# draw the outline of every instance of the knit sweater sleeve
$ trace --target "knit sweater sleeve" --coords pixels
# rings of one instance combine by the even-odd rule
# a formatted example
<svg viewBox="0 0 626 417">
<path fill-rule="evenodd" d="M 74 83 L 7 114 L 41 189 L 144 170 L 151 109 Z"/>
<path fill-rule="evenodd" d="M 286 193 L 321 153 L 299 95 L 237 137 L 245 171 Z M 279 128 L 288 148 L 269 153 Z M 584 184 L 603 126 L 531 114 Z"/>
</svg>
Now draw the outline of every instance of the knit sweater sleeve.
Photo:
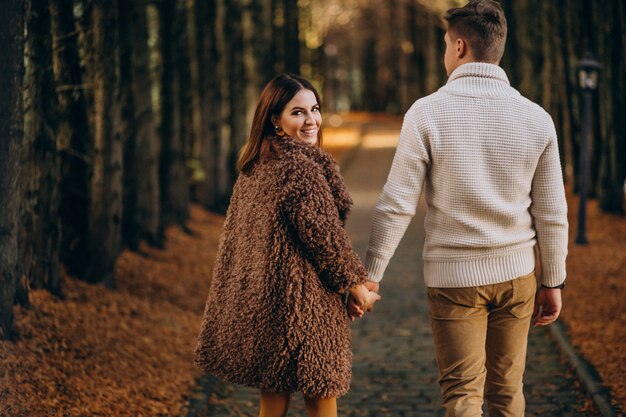
<svg viewBox="0 0 626 417">
<path fill-rule="evenodd" d="M 398 145 L 387 180 L 374 211 L 371 229 L 370 239 L 365 262 L 369 280 L 379 282 L 389 262 L 415 213 L 422 189 L 430 158 L 417 128 L 415 117 L 415 108 L 411 108 L 405 117 L 401 131 Z"/>
<path fill-rule="evenodd" d="M 365 268 L 351 246 L 350 238 L 344 228 L 329 185 L 320 168 L 307 161 L 296 170 L 286 173 L 287 179 L 282 200 L 280 204 L 287 221 L 305 250 L 308 257 L 312 262 L 320 279 L 327 288 L 340 293 L 358 283 L 363 283 L 366 278 Z"/>
<path fill-rule="evenodd" d="M 551 287 L 557 286 L 566 280 L 566 263 L 568 236 L 567 206 L 561 169 L 556 131 L 550 118 L 549 141 L 538 162 L 532 182 L 531 195 L 532 202 L 530 210 L 536 232 L 541 262 L 541 284 Z"/>
</svg>

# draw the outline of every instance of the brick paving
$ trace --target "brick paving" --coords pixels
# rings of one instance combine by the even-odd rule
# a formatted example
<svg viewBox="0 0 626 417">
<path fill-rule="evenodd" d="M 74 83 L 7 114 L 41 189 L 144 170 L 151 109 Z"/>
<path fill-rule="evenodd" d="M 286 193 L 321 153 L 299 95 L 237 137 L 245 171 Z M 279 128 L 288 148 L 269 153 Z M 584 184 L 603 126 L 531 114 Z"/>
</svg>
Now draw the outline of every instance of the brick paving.
<svg viewBox="0 0 626 417">
<path fill-rule="evenodd" d="M 421 276 L 424 208 L 423 204 L 390 263 L 381 286 L 382 301 L 377 304 L 375 311 L 353 324 L 353 347 L 354 353 L 352 391 L 339 400 L 339 416 L 406 417 L 444 416 L 440 406 L 440 394 L 427 309 L 426 292 Z M 567 416 L 593 417 L 598 415 L 589 405 L 592 401 L 583 392 L 575 376 L 546 329 L 532 329 L 530 337 L 525 382 L 528 416 L 556 417 Z M 355 205 L 347 227 L 356 250 L 363 257 L 367 244 L 371 214 L 385 180 L 392 159 L 399 126 L 387 125 L 365 126 L 362 145 L 344 167 L 344 176 L 354 200 Z M 254 417 L 258 416 L 258 391 L 225 383 L 219 383 L 212 395 L 206 416 L 221 417 L 247 416 Z M 297 394 L 293 396 L 289 416 L 302 417 L 306 415 L 301 395 Z"/>
</svg>

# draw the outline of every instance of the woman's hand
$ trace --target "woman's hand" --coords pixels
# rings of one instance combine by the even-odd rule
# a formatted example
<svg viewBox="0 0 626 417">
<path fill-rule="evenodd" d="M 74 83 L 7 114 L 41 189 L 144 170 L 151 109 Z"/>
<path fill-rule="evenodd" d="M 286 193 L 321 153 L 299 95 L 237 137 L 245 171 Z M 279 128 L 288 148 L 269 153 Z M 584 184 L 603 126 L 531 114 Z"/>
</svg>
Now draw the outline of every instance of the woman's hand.
<svg viewBox="0 0 626 417">
<path fill-rule="evenodd" d="M 372 312 L 375 302 L 382 298 L 375 292 L 371 291 L 363 284 L 357 284 L 349 289 L 350 295 L 348 299 L 348 314 L 352 320 L 357 317 L 361 317 L 366 312 Z"/>
</svg>

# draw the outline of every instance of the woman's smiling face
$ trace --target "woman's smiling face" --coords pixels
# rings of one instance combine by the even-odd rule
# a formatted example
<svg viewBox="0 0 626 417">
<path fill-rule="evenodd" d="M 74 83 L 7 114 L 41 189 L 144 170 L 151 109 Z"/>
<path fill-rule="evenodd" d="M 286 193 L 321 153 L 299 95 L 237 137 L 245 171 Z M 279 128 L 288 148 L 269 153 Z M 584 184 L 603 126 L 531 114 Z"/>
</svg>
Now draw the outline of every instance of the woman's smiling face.
<svg viewBox="0 0 626 417">
<path fill-rule="evenodd" d="M 320 111 L 320 107 L 315 95 L 311 90 L 305 89 L 301 89 L 284 108 L 276 123 L 285 133 L 288 136 L 302 140 L 308 144 L 315 145 L 317 141 L 319 130 L 321 126 L 322 118 Z"/>
</svg>

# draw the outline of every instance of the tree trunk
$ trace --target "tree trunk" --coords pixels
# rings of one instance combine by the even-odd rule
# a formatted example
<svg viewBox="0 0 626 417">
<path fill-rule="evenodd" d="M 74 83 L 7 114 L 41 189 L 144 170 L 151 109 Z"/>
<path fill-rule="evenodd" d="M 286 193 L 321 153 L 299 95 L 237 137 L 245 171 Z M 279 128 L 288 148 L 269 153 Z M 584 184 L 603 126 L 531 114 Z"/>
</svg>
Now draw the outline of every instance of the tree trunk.
<svg viewBox="0 0 626 417">
<path fill-rule="evenodd" d="M 185 166 L 181 160 L 182 148 L 180 103 L 181 95 L 178 48 L 178 38 L 177 23 L 180 19 L 176 0 L 164 0 L 159 7 L 160 37 L 162 56 L 162 76 L 160 89 L 161 119 L 160 132 L 162 144 L 159 173 L 161 196 L 161 212 L 162 218 L 159 235 L 163 238 L 166 226 L 173 224 L 185 225 L 187 183 L 185 173 Z"/>
<path fill-rule="evenodd" d="M 378 63 L 376 57 L 377 41 L 375 37 L 371 36 L 364 40 L 365 47 L 363 56 L 364 58 L 363 64 L 364 80 L 363 85 L 372 87 L 370 94 L 366 91 L 363 98 L 364 109 L 368 111 L 376 111 L 377 109 L 378 98 L 376 97 L 378 73 Z"/>
<path fill-rule="evenodd" d="M 300 51 L 299 28 L 298 19 L 299 21 L 299 7 L 297 1 L 289 0 L 284 0 L 283 4 L 284 16 L 284 36 L 283 34 L 285 57 L 285 72 L 297 74 L 300 74 Z"/>
<path fill-rule="evenodd" d="M 27 41 L 27 51 L 28 63 L 26 74 L 24 149 L 23 175 L 25 191 L 22 209 L 22 221 L 20 245 L 21 261 L 24 275 L 28 277 L 31 287 L 47 289 L 60 296 L 59 254 L 60 242 L 58 172 L 56 133 L 58 125 L 58 104 L 52 67 L 52 51 L 51 20 L 48 0 L 30 0 L 27 15 L 28 36 Z M 27 299 L 27 292 L 18 298 Z"/>
<path fill-rule="evenodd" d="M 386 104 L 383 109 L 386 112 L 394 114 L 400 114 L 403 109 L 402 100 L 403 91 L 405 83 L 402 68 L 404 64 L 404 56 L 401 49 L 401 44 L 403 37 L 402 25 L 398 24 L 401 19 L 402 12 L 400 3 L 395 0 L 388 0 L 386 3 L 388 10 L 386 26 L 391 36 L 387 41 L 386 53 L 383 55 L 386 62 L 395 63 L 392 65 L 386 65 L 382 66 L 383 72 L 385 76 L 385 96 L 384 100 Z"/>
<path fill-rule="evenodd" d="M 253 25 L 253 32 L 251 38 L 252 51 L 254 56 L 255 66 L 254 74 L 251 74 L 251 82 L 253 82 L 259 93 L 265 85 L 274 75 L 274 63 L 272 60 L 272 53 L 271 49 L 272 43 L 273 12 L 271 0 L 251 0 L 250 7 L 252 15 Z"/>
<path fill-rule="evenodd" d="M 116 3 L 103 0 L 93 0 L 93 31 L 95 59 L 94 78 L 94 158 L 92 184 L 92 200 L 89 229 L 89 245 L 91 265 L 86 276 L 82 278 L 92 282 L 102 282 L 108 286 L 114 287 L 114 263 L 121 251 L 121 226 L 123 202 L 123 144 L 121 138 L 121 103 L 119 79 L 119 59 L 118 12 Z"/>
<path fill-rule="evenodd" d="M 510 80 L 511 85 L 516 88 L 519 88 L 521 76 L 520 77 L 519 56 L 519 46 L 518 37 L 516 36 L 517 30 L 517 20 L 519 16 L 515 9 L 515 4 L 516 0 L 503 0 L 502 3 L 503 8 L 507 21 L 507 38 L 505 51 L 501 65 L 505 68 Z"/>
<path fill-rule="evenodd" d="M 4 2 L 3 11 L 0 15 L 0 47 L 5 52 L 0 64 L 0 89 L 1 93 L 0 98 L 0 339 L 12 338 L 13 306 L 17 281 L 19 276 L 18 233 L 20 199 L 14 197 L 21 194 L 20 173 L 21 147 L 23 132 L 22 92 L 22 82 L 24 69 L 23 52 L 24 17 L 24 2 L 19 0 L 8 0 Z"/>
<path fill-rule="evenodd" d="M 573 187 L 576 192 L 579 188 L 580 176 L 580 144 L 582 124 L 582 96 L 578 82 L 578 71 L 576 68 L 582 49 L 582 44 L 580 41 L 580 30 L 577 23 L 580 19 L 580 2 L 576 2 L 577 9 L 571 10 L 570 2 L 568 0 L 565 17 L 567 27 L 564 36 L 566 47 L 563 53 L 567 78 L 569 79 L 565 86 L 568 90 L 568 106 L 570 110 L 572 133 L 569 139 L 571 144 L 572 159 Z M 563 0 L 563 7 L 565 7 L 565 1 Z"/>
<path fill-rule="evenodd" d="M 443 74 L 439 74 L 441 66 L 441 62 L 443 58 L 440 54 L 440 44 L 443 43 L 443 38 L 439 36 L 441 30 L 438 28 L 439 22 L 437 17 L 430 15 L 427 21 L 427 25 L 425 29 L 426 37 L 425 41 L 426 45 L 425 58 L 426 56 L 426 72 L 425 76 L 426 82 L 426 94 L 430 94 L 437 90 L 440 86 L 440 81 L 441 77 L 446 75 L 444 70 Z"/>
<path fill-rule="evenodd" d="M 54 42 L 54 62 L 57 85 L 57 97 L 59 102 L 57 144 L 60 162 L 60 183 L 59 188 L 60 198 L 59 215 L 61 223 L 61 259 L 71 276 L 84 276 L 90 263 L 87 250 L 88 223 L 91 200 L 90 196 L 92 169 L 92 146 L 87 107 L 84 92 L 84 82 L 80 67 L 77 30 L 72 13 L 73 0 L 52 0 L 50 4 Z"/>
<path fill-rule="evenodd" d="M 558 124 L 557 128 L 560 136 L 560 152 L 563 174 L 565 182 L 569 180 L 568 176 L 572 168 L 571 153 L 571 139 L 573 130 L 571 101 L 568 95 L 568 91 L 571 90 L 569 71 L 569 58 L 567 52 L 567 37 L 566 28 L 567 12 L 564 12 L 561 18 L 557 20 L 554 36 L 556 41 L 554 56 L 556 68 L 556 73 L 563 75 L 557 82 L 557 90 L 555 99 L 558 104 Z M 561 0 L 552 6 L 554 11 L 559 10 L 564 10 L 560 6 L 560 2 L 565 0 Z"/>
<path fill-rule="evenodd" d="M 221 99 L 220 84 L 221 70 L 220 55 L 218 49 L 218 35 L 217 30 L 218 0 L 196 2 L 196 11 L 198 34 L 198 54 L 201 67 L 201 93 L 202 129 L 203 135 L 201 139 L 200 161 L 202 169 L 205 174 L 204 180 L 198 187 L 198 199 L 204 207 L 210 210 L 219 210 L 220 200 L 218 178 L 218 164 L 221 135 Z"/>
<path fill-rule="evenodd" d="M 117 6 L 119 10 L 120 70 L 120 84 L 122 124 L 121 129 L 123 140 L 123 153 L 124 179 L 122 229 L 122 239 L 131 250 L 135 251 L 139 250 L 139 225 L 140 219 L 138 206 L 139 194 L 138 186 L 139 176 L 137 141 L 137 127 L 135 117 L 135 96 L 133 88 L 133 50 L 130 39 L 131 27 L 136 23 L 129 16 L 136 0 L 118 0 Z"/>
<path fill-rule="evenodd" d="M 552 58 L 553 54 L 553 39 L 552 32 L 553 22 L 551 14 L 551 3 L 546 1 L 539 3 L 540 11 L 540 25 L 542 37 L 541 48 L 537 48 L 542 62 L 541 71 L 541 84 L 542 88 L 540 105 L 547 111 L 553 114 L 552 103 L 553 92 L 552 89 L 553 86 L 552 79 L 554 72 L 553 62 Z"/>
<path fill-rule="evenodd" d="M 230 130 L 229 167 L 231 188 L 237 176 L 236 162 L 239 151 L 246 141 L 247 127 L 246 112 L 241 110 L 246 108 L 247 102 L 245 93 L 246 77 L 243 59 L 244 45 L 242 21 L 242 7 L 241 0 L 234 0 L 226 2 L 226 17 L 225 22 L 226 46 L 228 57 L 228 89 L 229 93 L 228 100 L 228 123 Z"/>
<path fill-rule="evenodd" d="M 188 0 L 186 4 L 183 23 L 182 25 L 185 33 L 184 50 L 188 52 L 185 62 L 188 72 L 188 84 L 187 97 L 189 121 L 185 149 L 185 159 L 189 170 L 190 192 L 190 200 L 199 202 L 200 189 L 205 180 L 206 174 L 203 170 L 201 161 L 202 155 L 203 143 L 205 136 L 202 109 L 202 102 L 204 70 L 204 61 L 202 57 L 201 33 L 202 27 L 198 26 L 197 20 L 202 12 L 202 8 L 207 0 Z"/>
<path fill-rule="evenodd" d="M 520 78 L 519 89 L 522 94 L 534 102 L 541 103 L 541 98 L 543 91 L 542 84 L 536 80 L 541 80 L 541 75 L 543 64 L 540 45 L 542 41 L 541 24 L 541 13 L 536 13 L 541 7 L 537 0 L 526 0 L 522 1 L 515 1 L 515 9 L 518 16 L 524 16 L 524 18 L 517 21 L 516 30 L 512 35 L 518 39 L 519 49 L 519 57 L 518 61 Z"/>
<path fill-rule="evenodd" d="M 226 115 L 228 94 L 228 85 L 229 81 L 228 72 L 227 46 L 226 19 L 226 3 L 222 0 L 217 0 L 215 11 L 216 13 L 216 21 L 215 28 L 216 37 L 215 54 L 220 57 L 218 61 L 216 59 L 216 68 L 215 91 L 214 100 L 216 112 L 214 122 L 214 127 L 218 136 L 216 136 L 217 146 L 216 166 L 217 176 L 216 180 L 219 198 L 218 203 L 218 212 L 225 213 L 229 204 L 232 188 L 230 162 L 230 132 Z"/>
<path fill-rule="evenodd" d="M 593 198 L 598 197 L 598 189 L 600 178 L 600 169 L 603 145 L 608 139 L 608 127 L 603 118 L 611 111 L 606 107 L 610 100 L 610 94 L 607 90 L 609 84 L 605 75 L 601 73 L 600 86 L 601 90 L 593 94 L 591 135 L 590 142 L 590 163 L 589 196 Z M 585 0 L 582 4 L 588 8 L 583 8 L 584 16 L 589 20 L 585 22 L 586 38 L 591 42 L 587 50 L 591 51 L 596 58 L 607 63 L 609 62 L 610 50 L 612 40 L 611 36 L 605 37 L 605 33 L 610 29 L 610 18 L 607 14 L 607 6 L 597 4 L 597 2 L 589 2 Z"/>
<path fill-rule="evenodd" d="M 140 238 L 145 238 L 152 244 L 159 244 L 160 199 L 159 195 L 158 162 L 160 148 L 154 123 L 151 99 L 150 61 L 148 45 L 148 34 L 146 8 L 142 0 L 134 0 L 127 2 L 119 0 L 118 4 L 120 8 L 121 73 L 122 93 L 125 98 L 125 123 L 126 131 L 124 135 L 125 145 L 124 171 L 125 181 L 124 204 L 124 231 L 125 239 L 131 248 L 136 249 Z"/>
<path fill-rule="evenodd" d="M 87 84 L 88 88 L 83 89 L 86 105 L 90 131 L 92 132 L 92 137 L 91 141 L 92 145 L 92 158 L 94 150 L 93 141 L 93 136 L 96 130 L 96 124 L 94 85 L 95 73 L 97 69 L 94 35 L 93 8 L 94 0 L 66 0 L 78 29 L 78 44 L 79 60 L 84 79 L 88 81 Z M 93 166 L 91 173 L 93 177 Z"/>
<path fill-rule="evenodd" d="M 606 108 L 603 113 L 607 126 L 607 133 L 601 161 L 600 204 L 601 208 L 608 212 L 624 214 L 624 193 L 623 188 L 626 175 L 624 156 L 626 152 L 626 124 L 624 120 L 623 113 L 626 102 L 625 98 L 626 90 L 626 59 L 624 55 L 626 51 L 626 8 L 621 1 L 614 0 L 611 3 L 609 16 L 606 16 L 606 24 L 610 26 L 605 30 L 606 40 L 610 41 L 607 56 L 609 65 L 605 67 L 605 74 L 607 81 L 604 85 L 609 88 L 605 97 Z"/>
<path fill-rule="evenodd" d="M 286 52 L 284 49 L 285 43 L 283 39 L 284 35 L 285 16 L 284 3 L 285 0 L 271 0 L 271 9 L 273 14 L 272 19 L 272 30 L 270 54 L 270 58 L 273 66 L 272 70 L 276 73 L 286 72 L 285 64 Z M 228 36 L 228 32 L 224 32 L 227 38 Z"/>
<path fill-rule="evenodd" d="M 543 39 L 543 53 L 542 84 L 543 88 L 542 99 L 542 107 L 551 114 L 555 124 L 557 135 L 562 172 L 563 177 L 565 177 L 565 149 L 566 137 L 564 136 L 565 128 L 565 100 L 561 100 L 562 87 L 567 81 L 567 77 L 563 70 L 562 60 L 560 54 L 562 49 L 558 26 L 553 23 L 557 18 L 557 8 L 553 2 L 542 2 L 541 20 Z M 560 78 L 555 79 L 553 74 L 563 74 Z"/>
<path fill-rule="evenodd" d="M 427 12 L 416 2 L 410 2 L 409 30 L 411 42 L 413 47 L 413 51 L 410 58 L 410 64 L 408 74 L 408 82 L 412 87 L 414 92 L 411 97 L 413 101 L 425 95 L 426 89 L 425 85 L 426 71 L 425 48 L 425 44 L 423 35 L 423 31 L 428 18 Z"/>
<path fill-rule="evenodd" d="M 571 131 L 568 125 L 569 117 L 569 110 L 567 106 L 567 102 L 565 85 L 568 81 L 561 53 L 563 46 L 563 40 L 558 33 L 558 28 L 556 28 L 554 50 L 554 59 L 555 71 L 563 75 L 563 77 L 555 83 L 555 91 L 554 98 L 557 115 L 556 126 L 559 137 L 559 153 L 563 178 L 566 183 L 567 179 L 569 162 L 567 155 L 567 150 L 569 145 L 568 141 L 571 134 Z"/>
<path fill-rule="evenodd" d="M 187 0 L 178 1 L 174 20 L 175 42 L 177 50 L 177 61 L 173 64 L 177 66 L 179 76 L 178 105 L 176 109 L 179 113 L 179 142 L 173 144 L 173 151 L 177 169 L 175 178 L 176 184 L 177 223 L 186 230 L 186 223 L 189 216 L 188 207 L 190 199 L 189 168 L 188 163 L 191 158 L 191 147 L 194 141 L 193 120 L 193 105 L 191 57 L 192 52 L 190 46 L 187 28 Z"/>
<path fill-rule="evenodd" d="M 175 0 L 165 0 L 159 4 L 159 23 L 162 65 L 160 89 L 160 113 L 159 117 L 160 123 L 159 127 L 162 147 L 159 169 L 159 175 L 161 194 L 161 207 L 160 238 L 164 238 L 165 228 L 175 222 L 172 180 L 170 173 L 174 161 L 171 151 L 171 143 L 175 140 L 173 136 L 178 133 L 178 112 L 174 111 L 177 100 L 178 90 L 177 75 L 173 64 L 175 51 L 173 42 L 174 34 L 174 29 L 171 18 L 175 10 Z"/>
</svg>

